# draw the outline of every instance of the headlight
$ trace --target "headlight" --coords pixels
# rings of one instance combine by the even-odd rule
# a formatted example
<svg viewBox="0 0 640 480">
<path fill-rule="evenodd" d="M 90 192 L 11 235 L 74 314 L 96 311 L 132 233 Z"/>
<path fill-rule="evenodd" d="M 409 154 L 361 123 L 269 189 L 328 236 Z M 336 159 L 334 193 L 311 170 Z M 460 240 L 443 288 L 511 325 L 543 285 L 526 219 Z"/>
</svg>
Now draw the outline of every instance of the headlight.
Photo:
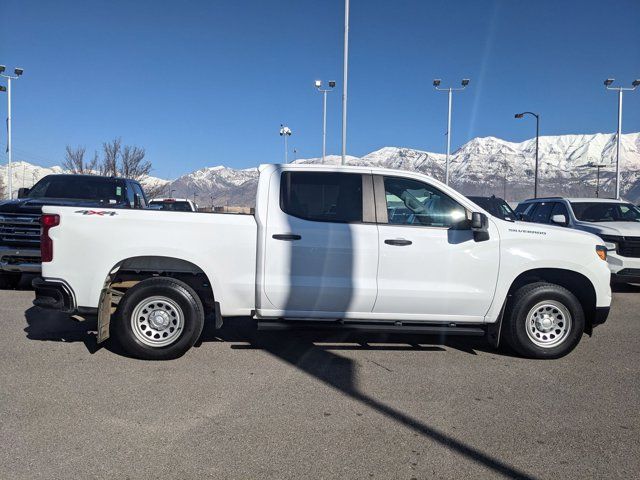
<svg viewBox="0 0 640 480">
<path fill-rule="evenodd" d="M 621 239 L 621 238 L 616 236 L 600 235 L 606 247 L 609 251 L 617 251 L 619 243 Z"/>
<path fill-rule="evenodd" d="M 607 260 L 607 254 L 608 248 L 605 246 L 601 245 L 597 245 L 596 248 L 596 252 L 597 254 L 600 258 L 601 259 L 605 261 Z"/>
</svg>

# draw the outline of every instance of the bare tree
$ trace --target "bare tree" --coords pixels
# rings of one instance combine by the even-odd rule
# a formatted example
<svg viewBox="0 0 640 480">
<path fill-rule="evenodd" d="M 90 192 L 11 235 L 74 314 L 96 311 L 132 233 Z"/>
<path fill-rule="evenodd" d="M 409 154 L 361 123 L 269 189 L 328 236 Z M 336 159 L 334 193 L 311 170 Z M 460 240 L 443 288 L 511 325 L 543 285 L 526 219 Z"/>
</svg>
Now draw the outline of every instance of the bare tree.
<svg viewBox="0 0 640 480">
<path fill-rule="evenodd" d="M 100 163 L 99 158 L 97 151 L 94 151 L 94 155 L 91 161 L 89 161 L 86 165 L 86 170 L 91 173 L 94 174 L 98 174 L 100 173 L 99 166 Z"/>
<path fill-rule="evenodd" d="M 3 176 L 0 176 L 0 199 L 4 199 L 5 197 L 5 191 L 4 180 Z"/>
<path fill-rule="evenodd" d="M 86 150 L 84 146 L 80 146 L 73 148 L 67 145 L 66 147 L 65 158 L 63 162 L 63 168 L 73 174 L 96 174 L 99 160 L 96 153 L 91 161 L 85 161 L 84 159 Z"/>
<path fill-rule="evenodd" d="M 120 176 L 133 179 L 138 181 L 149 175 L 152 167 L 151 163 L 145 160 L 145 149 L 140 147 L 127 145 L 122 148 L 120 162 Z"/>
<path fill-rule="evenodd" d="M 103 159 L 100 168 L 100 174 L 107 176 L 118 176 L 118 161 L 121 154 L 121 138 L 116 138 L 110 142 L 103 143 Z"/>
<path fill-rule="evenodd" d="M 95 151 L 92 161 L 85 161 L 86 148 L 79 146 L 75 148 L 67 146 L 63 168 L 75 174 L 97 174 L 107 176 L 130 178 L 139 181 L 148 176 L 152 168 L 151 162 L 145 159 L 146 152 L 144 148 L 136 146 L 124 145 L 119 137 L 102 144 L 103 156 L 101 160 Z"/>
</svg>

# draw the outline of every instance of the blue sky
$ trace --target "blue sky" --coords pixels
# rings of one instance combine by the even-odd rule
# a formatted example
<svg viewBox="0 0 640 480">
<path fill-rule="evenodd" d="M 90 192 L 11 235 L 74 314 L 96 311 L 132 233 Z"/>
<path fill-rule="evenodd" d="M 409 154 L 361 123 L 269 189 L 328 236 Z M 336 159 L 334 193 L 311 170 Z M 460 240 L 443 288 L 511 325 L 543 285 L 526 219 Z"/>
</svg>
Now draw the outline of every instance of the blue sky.
<svg viewBox="0 0 640 480">
<path fill-rule="evenodd" d="M 24 67 L 25 75 L 14 84 L 14 150 L 16 159 L 47 165 L 60 164 L 66 145 L 84 145 L 90 153 L 105 141 L 120 135 L 125 143 L 144 146 L 158 176 L 172 177 L 216 163 L 241 168 L 284 159 L 279 126 L 284 121 L 294 132 L 289 145 L 303 158 L 321 155 L 321 97 L 312 86 L 315 78 L 338 81 L 337 90 L 329 95 L 328 149 L 331 154 L 340 152 L 343 0 L 97 1 L 64 1 L 0 0 L 0 64 Z M 456 1 L 400 0 L 351 0 L 348 154 L 362 155 L 386 145 L 404 146 L 438 152 L 446 149 L 446 95 L 433 92 L 432 79 L 438 77 L 447 85 L 469 76 L 470 88 L 454 98 L 453 149 L 476 136 L 496 136 L 518 142 L 534 135 L 533 120 L 513 120 L 513 113 L 526 109 L 541 112 L 541 134 L 613 132 L 616 127 L 616 94 L 604 92 L 602 80 L 610 75 L 628 84 L 640 75 L 640 2 L 636 0 L 611 1 L 489 0 Z M 624 132 L 640 131 L 640 95 L 640 90 L 625 97 Z M 6 116 L 6 94 L 0 94 L 0 116 Z M 3 130 L 0 139 L 3 152 L 7 137 Z"/>
</svg>

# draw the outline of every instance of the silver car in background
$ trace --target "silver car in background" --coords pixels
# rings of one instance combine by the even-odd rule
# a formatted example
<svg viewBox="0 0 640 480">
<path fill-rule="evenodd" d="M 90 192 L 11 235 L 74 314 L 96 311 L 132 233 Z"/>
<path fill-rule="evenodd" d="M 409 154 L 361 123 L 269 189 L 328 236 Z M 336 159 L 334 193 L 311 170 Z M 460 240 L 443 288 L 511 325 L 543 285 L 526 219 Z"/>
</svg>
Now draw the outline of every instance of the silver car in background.
<svg viewBox="0 0 640 480">
<path fill-rule="evenodd" d="M 526 200 L 520 203 L 515 210 L 517 216 L 519 220 L 537 223 L 553 224 L 594 233 L 603 239 L 608 249 L 608 261 L 612 276 L 612 282 L 640 283 L 640 208 L 628 202 L 622 200 L 595 198 L 578 198 L 548 197 Z"/>
</svg>

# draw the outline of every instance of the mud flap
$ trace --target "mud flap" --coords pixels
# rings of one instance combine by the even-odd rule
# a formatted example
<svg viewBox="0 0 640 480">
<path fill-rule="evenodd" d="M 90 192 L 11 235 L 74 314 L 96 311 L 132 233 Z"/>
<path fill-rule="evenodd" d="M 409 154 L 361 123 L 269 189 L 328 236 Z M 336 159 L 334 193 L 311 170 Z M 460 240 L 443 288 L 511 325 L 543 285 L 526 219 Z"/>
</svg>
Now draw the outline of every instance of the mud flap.
<svg viewBox="0 0 640 480">
<path fill-rule="evenodd" d="M 215 302 L 214 305 L 215 325 L 215 329 L 220 329 L 223 325 L 223 318 L 221 314 L 219 302 Z"/>
<path fill-rule="evenodd" d="M 503 319 L 508 299 L 508 297 L 504 303 L 500 312 L 498 319 L 493 324 L 488 324 L 487 329 L 487 338 L 489 343 L 493 348 L 497 349 L 499 346 L 501 335 L 501 331 Z"/>
<path fill-rule="evenodd" d="M 110 323 L 112 307 L 112 292 L 110 288 L 104 288 L 101 293 L 98 312 L 98 322 L 97 343 L 100 344 L 109 338 L 110 334 Z"/>
<path fill-rule="evenodd" d="M 98 337 L 97 342 L 98 344 L 106 340 L 110 337 L 110 323 L 111 317 L 115 312 L 119 303 L 124 295 L 124 293 L 111 287 L 115 285 L 118 286 L 125 286 L 128 288 L 138 282 L 121 282 L 123 283 L 113 284 L 109 287 L 104 288 L 101 294 L 98 313 Z"/>
</svg>

